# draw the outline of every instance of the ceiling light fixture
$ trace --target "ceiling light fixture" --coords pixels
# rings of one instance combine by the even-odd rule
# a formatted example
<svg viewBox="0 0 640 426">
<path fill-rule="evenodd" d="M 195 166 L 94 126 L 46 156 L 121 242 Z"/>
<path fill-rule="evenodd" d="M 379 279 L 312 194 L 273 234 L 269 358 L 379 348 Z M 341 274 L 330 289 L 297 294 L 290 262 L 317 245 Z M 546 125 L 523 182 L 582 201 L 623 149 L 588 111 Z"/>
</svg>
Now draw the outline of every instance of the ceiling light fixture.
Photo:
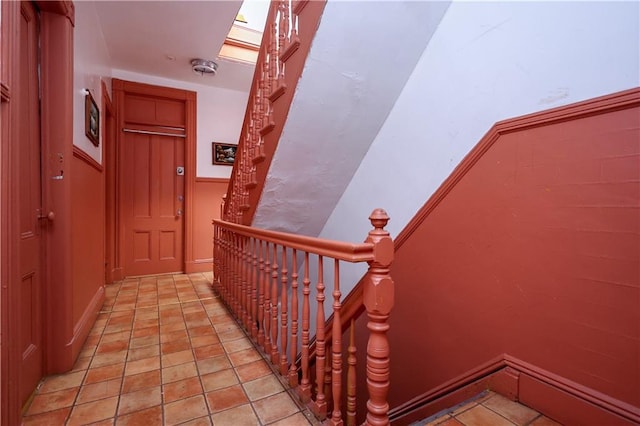
<svg viewBox="0 0 640 426">
<path fill-rule="evenodd" d="M 219 64 L 211 60 L 199 59 L 200 58 L 191 60 L 192 69 L 196 74 L 205 75 L 215 75 Z"/>
</svg>

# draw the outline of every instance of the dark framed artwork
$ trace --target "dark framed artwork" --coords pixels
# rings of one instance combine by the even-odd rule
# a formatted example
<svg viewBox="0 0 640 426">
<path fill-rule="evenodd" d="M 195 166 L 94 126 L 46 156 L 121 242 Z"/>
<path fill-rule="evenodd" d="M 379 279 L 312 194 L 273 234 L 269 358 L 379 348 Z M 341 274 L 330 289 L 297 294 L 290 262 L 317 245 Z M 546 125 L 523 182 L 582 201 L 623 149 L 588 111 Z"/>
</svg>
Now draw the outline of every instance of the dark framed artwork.
<svg viewBox="0 0 640 426">
<path fill-rule="evenodd" d="M 237 149 L 237 145 L 226 144 L 220 143 L 212 142 L 212 165 L 225 165 L 232 166 L 234 163 Z"/>
<path fill-rule="evenodd" d="M 99 145 L 100 121 L 99 109 L 97 105 L 90 92 L 87 91 L 85 98 L 85 134 L 92 142 L 96 147 Z"/>
</svg>

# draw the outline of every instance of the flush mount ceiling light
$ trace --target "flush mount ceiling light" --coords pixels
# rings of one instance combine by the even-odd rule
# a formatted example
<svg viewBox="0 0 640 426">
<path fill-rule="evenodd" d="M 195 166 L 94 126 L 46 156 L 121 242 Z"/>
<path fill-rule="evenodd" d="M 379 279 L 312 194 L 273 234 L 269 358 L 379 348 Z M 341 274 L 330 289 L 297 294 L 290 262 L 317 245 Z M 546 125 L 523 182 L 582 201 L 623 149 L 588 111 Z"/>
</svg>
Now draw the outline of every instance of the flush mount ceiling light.
<svg viewBox="0 0 640 426">
<path fill-rule="evenodd" d="M 217 70 L 218 65 L 213 61 L 201 59 L 194 59 L 190 61 L 194 72 L 200 75 L 215 75 Z"/>
</svg>

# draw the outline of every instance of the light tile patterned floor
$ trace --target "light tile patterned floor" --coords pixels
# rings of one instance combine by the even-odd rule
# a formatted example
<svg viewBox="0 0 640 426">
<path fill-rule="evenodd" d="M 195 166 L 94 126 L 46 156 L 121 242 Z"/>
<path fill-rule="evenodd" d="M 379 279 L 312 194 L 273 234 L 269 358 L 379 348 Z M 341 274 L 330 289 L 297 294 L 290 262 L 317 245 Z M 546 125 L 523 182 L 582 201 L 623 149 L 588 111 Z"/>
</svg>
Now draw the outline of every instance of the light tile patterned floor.
<svg viewBox="0 0 640 426">
<path fill-rule="evenodd" d="M 106 301 L 72 371 L 68 373 L 46 378 L 36 392 L 23 420 L 23 425 L 162 425 L 289 425 L 308 425 L 309 414 L 298 407 L 277 378 L 211 289 L 211 274 L 181 274 L 129 279 L 106 287 Z"/>
<path fill-rule="evenodd" d="M 466 402 L 450 408 L 434 415 L 427 419 L 412 424 L 412 426 L 488 426 L 561 426 L 560 424 L 544 416 L 532 409 L 493 392 L 487 391 Z"/>
</svg>

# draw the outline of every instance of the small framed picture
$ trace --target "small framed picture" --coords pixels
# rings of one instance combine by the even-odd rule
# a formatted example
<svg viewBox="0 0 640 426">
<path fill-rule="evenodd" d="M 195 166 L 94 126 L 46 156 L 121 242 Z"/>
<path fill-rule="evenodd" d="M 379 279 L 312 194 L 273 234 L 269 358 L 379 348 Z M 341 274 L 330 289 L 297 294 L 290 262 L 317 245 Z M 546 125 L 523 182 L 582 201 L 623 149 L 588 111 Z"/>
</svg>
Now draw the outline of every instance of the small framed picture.
<svg viewBox="0 0 640 426">
<path fill-rule="evenodd" d="M 90 92 L 87 92 L 85 99 L 85 134 L 92 142 L 96 147 L 99 145 L 100 119 L 99 110 L 97 105 Z"/>
<path fill-rule="evenodd" d="M 212 152 L 213 156 L 212 165 L 224 165 L 233 166 L 235 160 L 237 145 L 226 144 L 213 142 L 212 145 Z"/>
</svg>

